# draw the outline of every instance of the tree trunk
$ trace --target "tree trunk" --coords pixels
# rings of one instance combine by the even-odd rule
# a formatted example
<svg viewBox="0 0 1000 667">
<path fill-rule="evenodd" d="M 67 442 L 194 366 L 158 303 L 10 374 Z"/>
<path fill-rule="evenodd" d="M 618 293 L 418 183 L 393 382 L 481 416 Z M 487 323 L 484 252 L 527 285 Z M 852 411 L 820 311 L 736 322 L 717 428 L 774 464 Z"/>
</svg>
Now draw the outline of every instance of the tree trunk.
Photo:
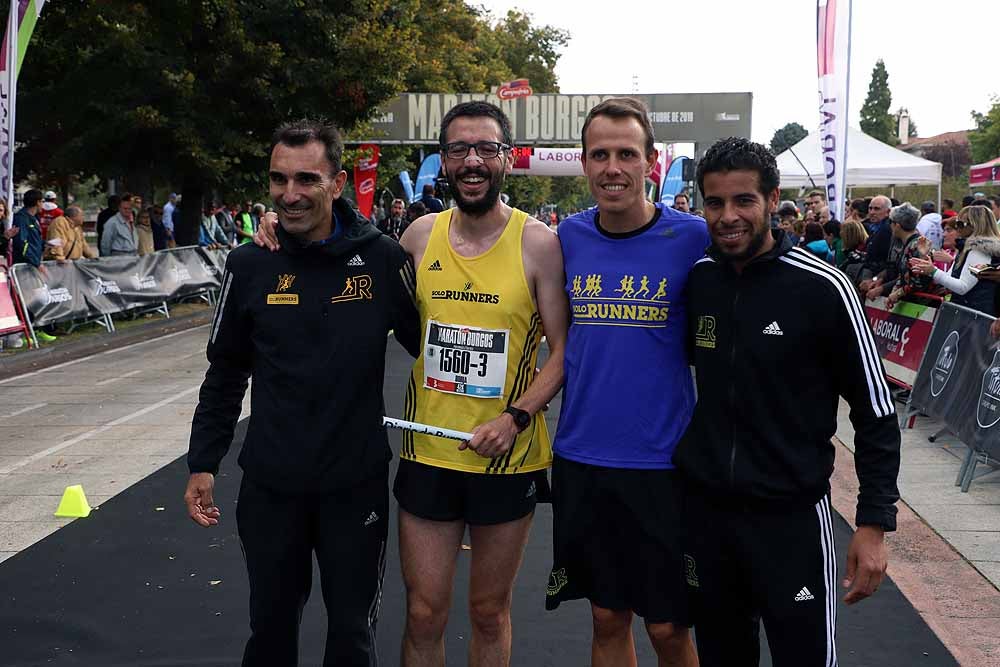
<svg viewBox="0 0 1000 667">
<path fill-rule="evenodd" d="M 198 245 L 199 233 L 201 222 L 203 206 L 204 186 L 200 181 L 196 181 L 189 176 L 184 179 L 180 208 L 181 214 L 178 220 L 176 213 L 174 218 L 175 230 L 175 238 L 178 246 Z"/>
</svg>

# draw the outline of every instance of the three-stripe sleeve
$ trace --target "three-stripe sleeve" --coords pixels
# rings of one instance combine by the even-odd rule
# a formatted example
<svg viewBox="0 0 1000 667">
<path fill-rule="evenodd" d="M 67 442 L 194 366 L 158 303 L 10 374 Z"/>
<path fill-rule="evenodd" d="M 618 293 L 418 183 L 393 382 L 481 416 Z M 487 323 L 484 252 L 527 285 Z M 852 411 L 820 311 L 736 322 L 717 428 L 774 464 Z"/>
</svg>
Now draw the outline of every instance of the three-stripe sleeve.
<svg viewBox="0 0 1000 667">
<path fill-rule="evenodd" d="M 412 260 L 401 247 L 397 247 L 395 275 L 391 276 L 395 279 L 395 288 L 393 292 L 393 309 L 392 326 L 396 340 L 415 358 L 420 352 L 420 322 L 416 304 L 416 273 Z"/>
</svg>

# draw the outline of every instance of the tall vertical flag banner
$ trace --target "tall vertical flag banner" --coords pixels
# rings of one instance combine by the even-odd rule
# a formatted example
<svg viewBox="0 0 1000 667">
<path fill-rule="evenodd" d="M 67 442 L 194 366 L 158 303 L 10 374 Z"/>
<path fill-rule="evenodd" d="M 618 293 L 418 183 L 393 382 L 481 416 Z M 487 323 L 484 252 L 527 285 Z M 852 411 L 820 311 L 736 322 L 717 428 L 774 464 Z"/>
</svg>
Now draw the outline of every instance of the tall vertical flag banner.
<svg viewBox="0 0 1000 667">
<path fill-rule="evenodd" d="M 817 0 L 817 62 L 820 105 L 820 141 L 823 157 L 827 201 L 832 215 L 839 221 L 843 221 L 846 190 L 847 161 L 848 157 L 847 134 L 848 97 L 850 74 L 851 24 L 852 0 Z"/>
<path fill-rule="evenodd" d="M 16 81 L 33 31 L 46 0 L 10 0 L 7 28 L 4 36 L 3 49 L 0 55 L 0 188 L 7 203 L 8 211 L 13 213 L 13 171 L 16 97 Z M 8 225 L 13 217 L 8 215 Z"/>
<path fill-rule="evenodd" d="M 354 168 L 354 183 L 358 209 L 365 218 L 370 218 L 373 206 L 380 147 L 374 144 L 362 144 L 359 151 L 366 156 L 359 158 Z"/>
</svg>

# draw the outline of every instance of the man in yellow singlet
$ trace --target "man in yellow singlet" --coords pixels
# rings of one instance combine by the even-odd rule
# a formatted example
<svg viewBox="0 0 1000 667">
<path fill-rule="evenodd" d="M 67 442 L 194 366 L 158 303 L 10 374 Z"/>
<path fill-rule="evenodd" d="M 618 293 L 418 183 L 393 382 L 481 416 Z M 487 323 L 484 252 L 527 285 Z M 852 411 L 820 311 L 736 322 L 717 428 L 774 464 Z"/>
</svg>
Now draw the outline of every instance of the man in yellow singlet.
<svg viewBox="0 0 1000 667">
<path fill-rule="evenodd" d="M 417 305 L 421 321 L 421 349 L 407 386 L 404 419 L 474 433 L 468 444 L 404 431 L 394 492 L 399 504 L 400 561 L 407 594 L 407 613 L 402 650 L 404 667 L 442 667 L 445 663 L 444 633 L 448 619 L 456 561 L 467 525 L 471 536 L 470 612 L 472 631 L 468 663 L 471 667 L 509 665 L 511 657 L 511 597 L 538 496 L 548 492 L 547 470 L 552 460 L 551 442 L 540 409 L 561 389 L 569 308 L 560 243 L 547 225 L 500 201 L 500 190 L 513 165 L 510 121 L 498 107 L 484 102 L 465 102 L 454 107 L 442 118 L 440 136 L 442 163 L 457 207 L 417 218 L 399 241 L 412 258 L 417 274 Z M 273 223 L 261 224 L 256 241 L 277 249 Z M 533 379 L 543 331 L 550 355 Z"/>
<path fill-rule="evenodd" d="M 443 637 L 448 617 L 456 562 L 466 525 L 471 535 L 470 613 L 472 630 L 469 665 L 509 665 L 511 652 L 510 604 L 514 580 L 522 559 L 537 496 L 547 488 L 546 470 L 552 461 L 551 446 L 541 409 L 563 385 L 563 350 L 569 321 L 561 249 L 556 235 L 543 223 L 503 203 L 498 196 L 512 165 L 510 122 L 498 107 L 484 102 L 469 102 L 453 107 L 442 120 L 440 138 L 443 169 L 458 207 L 416 219 L 400 240 L 417 268 L 417 303 L 422 325 L 422 351 L 413 368 L 407 390 L 403 419 L 472 432 L 475 438 L 464 444 L 405 431 L 394 490 L 398 502 L 401 566 L 407 593 L 407 616 L 403 642 L 403 664 L 408 667 L 441 666 L 445 661 Z M 532 380 L 543 330 L 549 347 L 549 359 Z"/>
</svg>

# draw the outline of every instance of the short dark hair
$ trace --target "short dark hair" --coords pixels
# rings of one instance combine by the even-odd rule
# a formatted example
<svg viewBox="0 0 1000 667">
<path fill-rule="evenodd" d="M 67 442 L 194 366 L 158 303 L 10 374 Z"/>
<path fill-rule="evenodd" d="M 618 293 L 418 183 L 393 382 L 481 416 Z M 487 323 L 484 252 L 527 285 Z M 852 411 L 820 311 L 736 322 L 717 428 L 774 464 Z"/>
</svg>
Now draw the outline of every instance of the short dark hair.
<svg viewBox="0 0 1000 667">
<path fill-rule="evenodd" d="M 696 178 L 700 191 L 704 196 L 704 179 L 706 174 L 711 173 L 744 170 L 754 171 L 758 173 L 761 193 L 767 196 L 779 187 L 780 177 L 774 154 L 763 145 L 740 137 L 729 137 L 718 141 L 712 145 L 697 165 Z"/>
<path fill-rule="evenodd" d="M 824 193 L 819 190 L 814 189 L 807 193 L 806 198 L 807 199 L 817 196 L 821 197 L 825 199 Z"/>
<path fill-rule="evenodd" d="M 496 121 L 500 128 L 502 143 L 512 147 L 514 142 L 509 118 L 498 106 L 482 101 L 470 101 L 457 104 L 447 112 L 441 122 L 439 137 L 439 146 L 444 147 L 447 142 L 447 130 L 453 120 L 459 117 L 487 117 Z"/>
<path fill-rule="evenodd" d="M 272 136 L 270 152 L 279 144 L 294 147 L 302 146 L 312 141 L 318 141 L 324 145 L 326 157 L 332 168 L 331 174 L 338 174 L 342 168 L 343 142 L 339 131 L 335 125 L 323 120 L 301 119 L 280 125 Z"/>
<path fill-rule="evenodd" d="M 415 219 L 424 215 L 428 212 L 424 203 L 418 200 L 409 204 L 407 208 L 407 215 Z"/>
<path fill-rule="evenodd" d="M 949 209 L 953 208 L 954 204 L 954 200 L 952 199 L 945 198 L 943 199 L 942 200 L 942 204 L 944 208 Z"/>
<path fill-rule="evenodd" d="M 647 157 L 655 151 L 654 144 L 655 140 L 653 128 L 649 118 L 648 109 L 644 103 L 634 98 L 628 97 L 613 97 L 605 100 L 591 109 L 587 115 L 581 131 L 581 141 L 583 153 L 586 156 L 586 135 L 588 127 L 595 117 L 604 116 L 617 119 L 632 118 L 639 123 L 645 136 L 645 149 Z"/>
<path fill-rule="evenodd" d="M 823 225 L 823 229 L 825 233 L 834 237 L 835 238 L 840 238 L 841 232 L 841 223 L 832 219 Z"/>
<path fill-rule="evenodd" d="M 674 201 L 676 204 L 677 199 L 682 197 L 689 201 L 690 203 L 690 198 L 688 194 L 683 192 L 679 193 L 677 193 L 674 197 Z"/>
<path fill-rule="evenodd" d="M 127 202 L 131 203 L 133 198 L 133 194 L 125 192 L 120 195 L 119 207 L 122 203 Z"/>
<path fill-rule="evenodd" d="M 22 199 L 24 207 L 31 208 L 37 205 L 43 198 L 43 193 L 37 189 L 31 189 L 24 193 Z"/>
<path fill-rule="evenodd" d="M 433 183 L 425 183 L 422 187 L 422 195 L 429 195 L 433 196 L 435 193 L 435 187 Z"/>
<path fill-rule="evenodd" d="M 965 195 L 962 200 L 962 209 L 972 204 L 973 201 L 975 201 L 975 197 L 971 195 Z"/>
<path fill-rule="evenodd" d="M 869 213 L 869 206 L 870 200 L 863 198 L 858 198 L 851 200 L 850 208 L 857 212 L 861 218 L 866 218 Z"/>
<path fill-rule="evenodd" d="M 119 195 L 114 194 L 107 197 L 107 207 L 110 209 L 116 209 L 119 204 L 121 199 Z"/>
<path fill-rule="evenodd" d="M 921 205 L 920 209 L 922 213 L 932 213 L 936 211 L 936 206 L 934 202 L 927 200 L 929 201 L 924 201 Z"/>
</svg>

